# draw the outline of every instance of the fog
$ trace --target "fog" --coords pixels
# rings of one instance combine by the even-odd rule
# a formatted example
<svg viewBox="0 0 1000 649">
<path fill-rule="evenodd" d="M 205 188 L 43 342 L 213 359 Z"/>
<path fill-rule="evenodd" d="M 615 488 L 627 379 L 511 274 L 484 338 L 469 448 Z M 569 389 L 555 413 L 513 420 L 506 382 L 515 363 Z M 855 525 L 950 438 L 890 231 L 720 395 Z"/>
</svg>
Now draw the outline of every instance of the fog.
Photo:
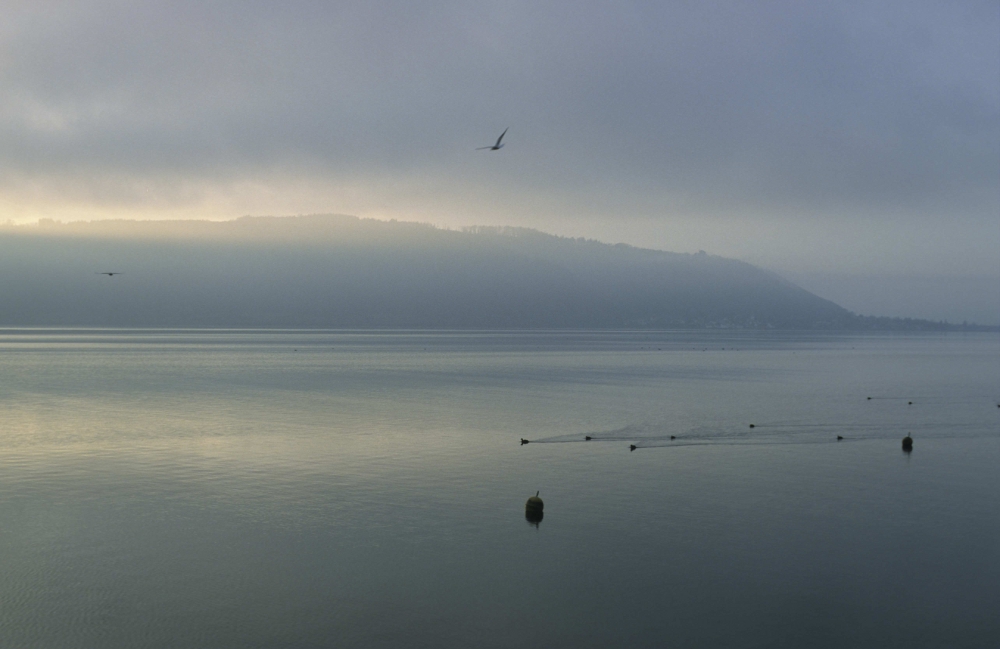
<svg viewBox="0 0 1000 649">
<path fill-rule="evenodd" d="M 993 276 L 959 276 L 953 277 L 852 275 L 847 273 L 785 273 L 786 277 L 800 286 L 858 313 L 877 314 L 892 317 L 906 317 L 997 325 L 1000 321 L 1000 282 Z"/>
<path fill-rule="evenodd" d="M 494 329 L 519 328 L 663 328 L 718 327 L 808 329 L 859 329 L 866 324 L 840 307 L 746 263 L 698 253 L 678 254 L 548 235 L 526 229 L 486 228 L 451 231 L 416 223 L 388 222 L 333 215 L 285 218 L 244 218 L 229 222 L 193 222 L 109 221 L 7 228 L 0 237 L 0 273 L 8 280 L 0 285 L 0 326 L 429 328 Z"/>
<path fill-rule="evenodd" d="M 0 38 L 0 220 L 233 219 L 244 215 L 336 213 L 458 226 L 520 225 L 562 235 L 689 253 L 701 250 L 762 266 L 861 312 L 882 304 L 895 315 L 1000 322 L 1000 302 L 989 284 L 1000 285 L 1000 4 L 991 0 L 954 3 L 916 2 L 631 3 L 494 1 L 473 4 L 439 1 L 405 5 L 383 2 L 154 2 L 129 0 L 6 3 Z M 476 152 L 509 126 L 504 150 Z"/>
</svg>

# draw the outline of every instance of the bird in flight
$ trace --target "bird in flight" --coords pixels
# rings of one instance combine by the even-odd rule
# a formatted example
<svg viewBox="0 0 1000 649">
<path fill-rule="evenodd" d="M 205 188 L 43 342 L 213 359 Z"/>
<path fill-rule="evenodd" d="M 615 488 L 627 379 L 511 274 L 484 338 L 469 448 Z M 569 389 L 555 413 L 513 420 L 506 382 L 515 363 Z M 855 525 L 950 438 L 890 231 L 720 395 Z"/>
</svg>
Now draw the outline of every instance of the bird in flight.
<svg viewBox="0 0 1000 649">
<path fill-rule="evenodd" d="M 498 150 L 504 146 L 501 142 L 508 129 L 505 129 L 503 133 L 499 136 L 495 144 L 491 146 L 479 147 L 475 150 L 482 150 L 486 149 L 494 151 Z"/>
<path fill-rule="evenodd" d="M 99 272 L 94 274 L 105 275 L 112 277 L 115 275 L 119 275 L 124 273 L 117 271 L 113 272 Z"/>
</svg>

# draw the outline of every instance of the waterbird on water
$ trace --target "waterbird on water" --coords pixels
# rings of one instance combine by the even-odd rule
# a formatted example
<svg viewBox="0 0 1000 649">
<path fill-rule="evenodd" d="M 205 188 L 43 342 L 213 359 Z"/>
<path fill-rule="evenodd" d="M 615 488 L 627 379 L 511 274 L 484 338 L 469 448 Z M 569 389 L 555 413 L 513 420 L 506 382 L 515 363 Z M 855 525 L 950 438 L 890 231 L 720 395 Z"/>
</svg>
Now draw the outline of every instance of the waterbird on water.
<svg viewBox="0 0 1000 649">
<path fill-rule="evenodd" d="M 498 150 L 504 146 L 501 142 L 505 134 L 510 127 L 504 130 L 498 138 L 495 144 L 491 146 L 479 147 L 475 150 L 489 150 L 494 151 Z"/>
<path fill-rule="evenodd" d="M 522 438 L 520 439 L 520 443 L 521 445 L 528 444 L 529 442 L 529 440 L 525 439 L 526 438 Z"/>
<path fill-rule="evenodd" d="M 119 271 L 116 271 L 112 272 L 98 272 L 94 274 L 105 275 L 112 277 L 116 275 L 124 274 L 123 273 Z"/>
</svg>

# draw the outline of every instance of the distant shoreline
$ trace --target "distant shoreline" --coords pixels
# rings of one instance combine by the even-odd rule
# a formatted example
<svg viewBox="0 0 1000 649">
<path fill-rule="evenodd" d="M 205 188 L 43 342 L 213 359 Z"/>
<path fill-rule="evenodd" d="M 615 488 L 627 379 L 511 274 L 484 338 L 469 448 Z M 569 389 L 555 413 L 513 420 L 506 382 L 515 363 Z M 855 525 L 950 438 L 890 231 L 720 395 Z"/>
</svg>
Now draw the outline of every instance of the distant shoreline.
<svg viewBox="0 0 1000 649">
<path fill-rule="evenodd" d="M 978 325 L 947 325 L 944 329 L 937 322 L 933 328 L 817 329 L 740 328 L 736 327 L 668 328 L 435 328 L 384 327 L 362 328 L 310 326 L 292 327 L 164 326 L 18 325 L 0 325 L 0 336 L 22 332 L 57 333 L 132 333 L 155 332 L 174 333 L 318 333 L 343 334 L 511 334 L 605 334 L 652 333 L 785 334 L 862 336 L 877 335 L 976 333 L 1000 333 L 1000 326 Z"/>
<path fill-rule="evenodd" d="M 914 318 L 862 316 L 753 264 L 704 253 L 677 253 L 556 236 L 525 228 L 477 227 L 454 232 L 425 224 L 331 215 L 295 217 L 249 217 L 223 222 L 124 221 L 57 224 L 0 232 L 0 308 L 0 327 L 55 327 L 400 330 L 661 330 L 804 331 L 863 332 L 1000 331 L 1000 325 L 958 324 Z"/>
</svg>

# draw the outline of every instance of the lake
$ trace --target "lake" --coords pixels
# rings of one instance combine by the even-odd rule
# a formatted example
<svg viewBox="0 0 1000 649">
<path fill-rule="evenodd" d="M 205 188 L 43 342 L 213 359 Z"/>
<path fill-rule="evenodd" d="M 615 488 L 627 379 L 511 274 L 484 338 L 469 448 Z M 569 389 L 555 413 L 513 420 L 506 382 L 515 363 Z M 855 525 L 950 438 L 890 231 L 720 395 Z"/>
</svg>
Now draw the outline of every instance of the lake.
<svg viewBox="0 0 1000 649">
<path fill-rule="evenodd" d="M 0 647 L 988 647 L 1000 644 L 1000 334 L 857 335 L 734 331 L 648 332 L 414 332 L 0 329 Z M 526 521 L 524 501 L 538 491 L 545 504 L 542 521 Z M 911 454 L 900 449 L 907 433 L 915 440 Z"/>
</svg>

